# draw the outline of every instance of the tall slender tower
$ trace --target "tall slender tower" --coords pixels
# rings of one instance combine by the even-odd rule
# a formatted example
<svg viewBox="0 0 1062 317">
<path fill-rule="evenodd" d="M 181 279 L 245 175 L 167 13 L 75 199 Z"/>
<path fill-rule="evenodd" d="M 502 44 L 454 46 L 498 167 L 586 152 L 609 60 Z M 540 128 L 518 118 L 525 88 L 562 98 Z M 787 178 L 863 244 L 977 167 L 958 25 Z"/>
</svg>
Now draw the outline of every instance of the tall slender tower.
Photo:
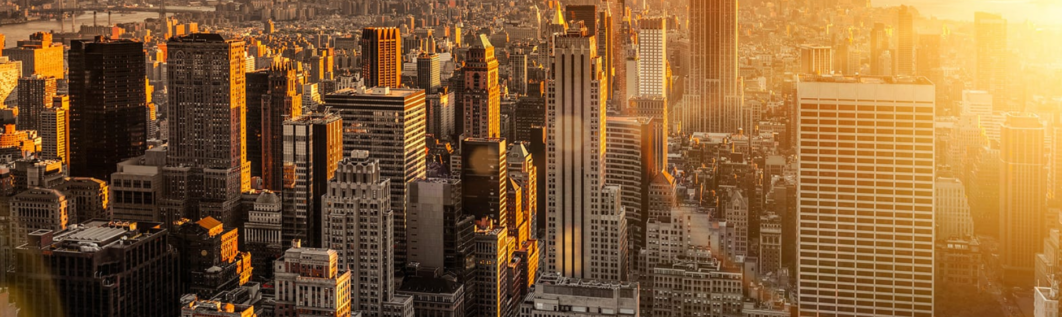
<svg viewBox="0 0 1062 317">
<path fill-rule="evenodd" d="M 284 191 L 283 197 L 284 203 L 282 233 L 284 243 L 289 242 L 293 239 L 300 239 L 314 246 L 326 247 L 323 243 L 323 212 L 322 195 L 326 194 L 328 182 L 334 177 L 338 164 L 342 158 L 342 119 L 335 113 L 308 113 L 283 122 L 282 180 Z"/>
<path fill-rule="evenodd" d="M 1045 129 L 1037 116 L 1029 114 L 1013 114 L 1008 113 L 1000 131 L 1000 191 L 1000 222 L 1001 257 L 1004 271 L 1004 283 L 1014 286 L 1029 287 L 1033 286 L 1033 272 L 1036 253 L 1042 250 L 1043 238 L 1046 234 L 1045 219 L 1046 209 L 1045 205 L 1046 187 L 1044 148 Z"/>
<path fill-rule="evenodd" d="M 565 34 L 557 35 L 554 40 L 553 77 L 548 81 L 547 114 L 547 155 L 548 219 L 549 271 L 558 272 L 568 277 L 614 280 L 626 278 L 626 223 L 618 199 L 619 189 L 605 186 L 605 101 L 596 92 L 602 88 L 603 75 L 595 37 L 579 22 L 574 22 Z M 617 241 L 621 246 L 608 244 L 604 241 Z"/>
<path fill-rule="evenodd" d="M 820 80 L 816 78 L 804 78 L 797 86 L 798 116 L 799 171 L 797 196 L 797 273 L 800 301 L 799 316 L 931 316 L 934 311 L 934 201 L 935 171 L 934 115 L 935 88 L 927 79 L 918 78 L 905 82 L 873 77 L 838 79 L 830 77 Z M 876 120 L 833 120 L 865 114 L 876 115 Z M 867 123 L 887 128 L 867 129 Z M 907 303 L 893 306 L 893 301 Z"/>
<path fill-rule="evenodd" d="M 261 114 L 261 156 L 262 178 L 265 189 L 280 191 L 284 186 L 283 138 L 284 134 L 283 127 L 285 121 L 299 117 L 302 113 L 302 94 L 298 92 L 299 84 L 299 72 L 298 63 L 290 60 L 285 60 L 271 64 L 268 74 L 268 93 L 264 94 L 260 103 L 252 105 L 248 102 L 248 108 L 252 106 L 258 106 L 262 109 L 256 112 Z"/>
<path fill-rule="evenodd" d="M 897 61 L 895 69 L 896 75 L 914 75 L 915 55 L 915 50 L 916 36 L 913 25 L 913 14 L 908 6 L 901 6 L 898 12 L 898 29 L 897 50 L 896 57 Z"/>
<path fill-rule="evenodd" d="M 638 95 L 645 97 L 651 96 L 662 97 L 667 97 L 667 83 L 669 75 L 667 71 L 667 34 L 666 19 L 658 17 L 640 19 L 639 24 L 638 39 L 639 43 L 638 64 Z"/>
<path fill-rule="evenodd" d="M 20 130 L 39 130 L 39 126 L 41 118 L 42 112 L 52 104 L 52 98 L 57 94 L 57 83 L 56 78 L 34 74 L 30 76 L 19 79 L 17 87 L 18 93 L 18 116 L 17 128 Z"/>
<path fill-rule="evenodd" d="M 740 93 L 738 79 L 738 0 L 714 0 L 712 1 L 691 1 L 689 6 L 691 49 L 689 87 L 689 96 L 686 103 L 687 113 L 694 112 L 684 117 L 695 122 L 686 122 L 682 125 L 689 131 L 735 133 L 740 123 Z"/>
<path fill-rule="evenodd" d="M 126 159 L 143 155 L 147 145 L 147 88 L 144 81 L 146 74 L 143 43 L 127 40 L 111 40 L 100 37 L 93 40 L 72 40 L 69 53 L 70 145 L 70 159 L 71 175 L 91 177 L 107 181 L 117 169 L 117 163 Z"/>
<path fill-rule="evenodd" d="M 168 63 L 170 131 L 166 165 L 163 170 L 167 190 L 160 208 L 167 213 L 193 219 L 211 216 L 228 225 L 234 225 L 238 219 L 236 212 L 239 207 L 240 193 L 249 188 L 249 165 L 245 159 L 245 128 L 243 124 L 245 113 L 245 49 L 243 40 L 225 40 L 220 34 L 196 33 L 168 40 Z"/>
<path fill-rule="evenodd" d="M 399 88 L 401 83 L 402 61 L 402 40 L 399 29 L 391 27 L 368 27 L 363 29 L 361 41 L 361 73 L 367 87 L 382 87 Z"/>
<path fill-rule="evenodd" d="M 982 12 L 976 12 L 974 17 L 976 50 L 975 81 L 975 89 L 987 91 L 993 95 L 993 108 L 997 111 L 1010 111 L 1006 102 L 1004 86 L 1006 72 L 1007 28 L 1007 22 L 1000 15 Z"/>
<path fill-rule="evenodd" d="M 460 112 L 459 119 L 460 124 L 459 129 L 465 138 L 495 138 L 500 136 L 500 108 L 501 100 L 498 70 L 498 62 L 495 57 L 495 49 L 485 35 L 481 34 L 468 51 L 466 59 L 461 70 L 464 81 L 462 87 L 458 92 L 460 104 L 458 108 Z"/>
</svg>

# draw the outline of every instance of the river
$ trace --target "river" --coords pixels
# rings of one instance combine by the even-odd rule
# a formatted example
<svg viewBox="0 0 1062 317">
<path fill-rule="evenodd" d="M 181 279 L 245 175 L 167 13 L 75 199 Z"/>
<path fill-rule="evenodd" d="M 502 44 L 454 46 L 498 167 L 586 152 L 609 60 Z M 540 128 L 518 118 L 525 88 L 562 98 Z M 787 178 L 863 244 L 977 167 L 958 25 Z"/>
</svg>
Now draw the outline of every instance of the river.
<svg viewBox="0 0 1062 317">
<path fill-rule="evenodd" d="M 47 31 L 59 32 L 61 29 L 70 33 L 70 20 L 68 17 L 64 22 L 61 28 L 60 22 L 55 20 L 41 20 L 18 24 L 12 24 L 0 26 L 0 34 L 4 35 L 8 47 L 14 47 L 18 40 L 23 40 L 28 39 L 30 35 L 36 32 Z M 157 18 L 159 13 L 153 12 L 138 12 L 118 13 L 116 12 L 111 14 L 111 23 L 115 24 L 120 23 L 141 22 L 148 18 Z M 93 21 L 93 12 L 87 12 L 76 17 L 74 21 L 78 29 L 83 25 L 92 25 Z M 107 24 L 108 15 L 104 12 L 96 14 L 97 23 L 103 25 Z M 174 6 L 174 8 L 187 9 L 200 9 L 204 11 L 213 11 L 214 7 L 196 7 Z"/>
</svg>

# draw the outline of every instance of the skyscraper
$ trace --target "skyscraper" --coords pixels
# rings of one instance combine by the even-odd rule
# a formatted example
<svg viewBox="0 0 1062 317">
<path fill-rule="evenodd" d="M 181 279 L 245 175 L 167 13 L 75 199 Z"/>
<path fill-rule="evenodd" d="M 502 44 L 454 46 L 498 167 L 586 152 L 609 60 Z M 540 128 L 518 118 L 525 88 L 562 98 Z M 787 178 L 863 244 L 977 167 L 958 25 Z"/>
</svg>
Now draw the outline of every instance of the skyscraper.
<svg viewBox="0 0 1062 317">
<path fill-rule="evenodd" d="M 638 92 L 638 96 L 657 96 L 667 98 L 667 84 L 669 75 L 667 71 L 667 26 L 665 18 L 653 17 L 639 20 L 638 45 Z"/>
<path fill-rule="evenodd" d="M 797 85 L 798 117 L 798 156 L 797 225 L 799 316 L 893 316 L 932 315 L 934 303 L 934 194 L 935 172 L 934 87 L 927 79 L 917 78 L 900 82 L 887 77 L 833 78 L 806 77 Z M 874 120 L 833 120 L 857 116 L 876 115 Z M 883 253 L 881 247 L 896 248 L 897 252 Z M 875 140 L 871 144 L 855 140 Z M 893 300 L 906 304 L 892 305 Z M 882 128 L 868 129 L 871 124 Z"/>
<path fill-rule="evenodd" d="M 466 138 L 461 145 L 461 156 L 462 204 L 466 213 L 474 216 L 477 221 L 483 218 L 490 218 L 495 221 L 501 226 L 508 222 L 508 201 L 509 191 L 507 142 L 503 139 Z"/>
<path fill-rule="evenodd" d="M 69 165 L 70 149 L 69 145 L 70 135 L 69 97 L 64 95 L 62 96 L 55 96 L 51 102 L 51 106 L 43 110 L 41 114 L 40 126 L 38 132 L 42 140 L 42 150 L 40 156 L 44 159 L 59 160 Z"/>
<path fill-rule="evenodd" d="M 381 87 L 399 88 L 401 82 L 402 62 L 401 37 L 400 32 L 397 28 L 375 27 L 368 27 L 363 29 L 360 43 L 361 47 L 361 74 L 365 81 L 365 85 L 370 88 Z"/>
<path fill-rule="evenodd" d="M 61 42 L 53 42 L 53 34 L 46 32 L 39 32 L 31 34 L 29 40 L 19 40 L 16 47 L 3 49 L 3 56 L 8 56 L 12 61 L 21 61 L 22 71 L 22 76 L 29 76 L 35 74 L 47 77 L 53 77 L 59 79 L 65 78 L 64 63 L 64 49 Z M 71 43 L 71 49 L 73 49 L 73 43 Z M 143 63 L 141 63 L 141 68 L 143 68 Z"/>
<path fill-rule="evenodd" d="M 997 14 L 981 12 L 975 12 L 974 20 L 976 51 L 975 80 L 974 89 L 989 91 L 993 96 L 993 108 L 997 111 L 1006 111 L 1010 110 L 1006 102 L 1004 87 L 1006 71 L 1007 31 L 1007 21 Z"/>
<path fill-rule="evenodd" d="M 70 142 L 70 167 L 72 175 L 91 177 L 107 181 L 122 160 L 143 155 L 146 148 L 147 130 L 147 89 L 145 83 L 145 55 L 142 43 L 129 40 L 115 40 L 99 38 L 93 40 L 72 40 L 69 54 Z M 172 72 L 174 63 L 169 65 Z"/>
<path fill-rule="evenodd" d="M 219 293 L 236 289 L 249 281 L 252 273 L 251 254 L 247 252 L 240 252 L 238 245 L 238 228 L 226 227 L 219 221 L 211 217 L 207 217 L 194 222 L 188 221 L 174 229 L 170 242 L 174 249 L 179 250 L 180 264 L 179 275 L 181 279 L 182 293 L 193 293 L 202 298 L 211 298 Z"/>
<path fill-rule="evenodd" d="M 168 42 L 169 116 L 169 139 L 166 166 L 163 170 L 167 189 L 161 208 L 172 214 L 181 214 L 190 219 L 212 216 L 229 226 L 238 220 L 235 212 L 239 207 L 240 192 L 249 188 L 249 166 L 245 160 L 245 130 L 243 125 L 245 113 L 245 65 L 244 42 L 239 40 L 226 40 L 219 34 L 198 33 L 180 37 L 173 37 Z"/>
<path fill-rule="evenodd" d="M 1008 113 L 1000 131 L 1000 167 L 999 171 L 1000 219 L 1000 244 L 1004 284 L 1025 287 L 1033 286 L 1033 273 L 1035 254 L 1042 250 L 1043 240 L 1048 230 L 1045 224 L 1046 210 L 1045 202 L 1046 188 L 1044 145 L 1045 129 L 1037 115 Z"/>
<path fill-rule="evenodd" d="M 910 7 L 906 6 L 900 6 L 897 19 L 898 25 L 898 37 L 897 41 L 895 75 L 914 75 L 916 34 L 913 25 L 913 14 Z"/>
<path fill-rule="evenodd" d="M 278 191 L 284 188 L 285 151 L 283 151 L 285 131 L 283 126 L 286 121 L 298 118 L 303 112 L 302 96 L 299 92 L 299 68 L 298 63 L 290 60 L 276 62 L 270 66 L 268 73 L 268 93 L 264 95 L 261 103 L 252 105 L 248 102 L 248 109 L 253 106 L 260 106 L 261 122 L 261 161 L 263 188 Z M 310 240 L 304 240 L 312 246 L 317 246 Z"/>
<path fill-rule="evenodd" d="M 611 116 L 607 118 L 606 141 L 608 145 L 606 152 L 606 184 L 620 187 L 622 194 L 620 199 L 623 206 L 628 228 L 630 255 L 637 255 L 639 250 L 645 245 L 645 226 L 649 204 L 649 184 L 662 169 L 657 169 L 656 158 L 653 151 L 662 139 L 657 137 L 659 121 L 650 117 L 631 117 Z"/>
<path fill-rule="evenodd" d="M 421 52 L 417 59 L 417 74 L 418 88 L 424 89 L 429 94 L 435 94 L 442 86 L 441 79 L 441 68 L 440 57 L 435 51 L 434 46 L 427 52 Z"/>
<path fill-rule="evenodd" d="M 17 128 L 20 130 L 40 130 L 40 126 L 41 115 L 45 108 L 50 107 L 57 92 L 57 83 L 55 78 L 37 75 L 31 75 L 31 76 L 19 79 L 17 87 L 18 93 L 18 119 Z"/>
<path fill-rule="evenodd" d="M 833 56 L 833 52 L 831 47 L 825 46 L 802 45 L 799 47 L 800 53 L 800 74 L 829 75 L 833 72 L 833 64 L 832 60 Z"/>
<path fill-rule="evenodd" d="M 500 137 L 500 110 L 501 100 L 498 70 L 498 62 L 495 58 L 495 49 L 485 35 L 481 34 L 469 50 L 461 69 L 463 82 L 461 89 L 457 90 L 458 103 L 458 129 L 464 137 L 481 138 L 493 138 Z"/>
<path fill-rule="evenodd" d="M 338 113 L 343 118 L 343 152 L 348 153 L 355 150 L 369 151 L 369 159 L 379 160 L 382 177 L 390 178 L 391 194 L 391 205 L 394 212 L 395 258 L 395 265 L 405 265 L 405 203 L 408 183 L 426 177 L 426 142 L 425 138 L 426 116 L 424 90 L 415 89 L 391 89 L 382 87 L 371 89 L 346 89 L 324 96 L 325 104 Z"/>
<path fill-rule="evenodd" d="M 888 57 L 884 57 L 890 49 L 888 35 L 888 31 L 883 23 L 875 23 L 870 34 L 870 75 L 881 76 L 891 76 L 891 52 Z"/>
<path fill-rule="evenodd" d="M 394 275 L 394 253 L 393 242 L 394 214 L 390 207 L 390 179 L 381 176 L 381 166 L 379 160 L 371 159 L 366 151 L 353 151 L 350 157 L 340 162 L 334 179 L 328 183 L 327 193 L 324 197 L 325 226 L 324 235 L 325 246 L 337 252 L 339 267 L 351 268 L 351 279 L 358 282 L 351 284 L 352 308 L 367 316 L 379 317 L 383 315 L 384 304 L 392 300 L 394 293 L 393 279 Z"/>
<path fill-rule="evenodd" d="M 342 119 L 335 113 L 310 113 L 283 122 L 283 147 L 281 160 L 283 165 L 280 171 L 283 176 L 284 221 L 283 240 L 286 244 L 293 239 L 302 239 L 306 245 L 323 246 L 324 225 L 322 196 L 327 193 L 328 183 L 334 176 L 339 163 L 342 159 Z"/>
<path fill-rule="evenodd" d="M 618 247 L 603 244 L 607 240 L 590 243 L 599 234 L 610 234 L 625 237 L 626 223 L 623 217 L 617 198 L 618 190 L 605 188 L 605 101 L 591 91 L 600 90 L 604 74 L 601 69 L 595 37 L 580 23 L 576 22 L 563 35 L 556 35 L 552 69 L 553 77 L 548 81 L 547 108 L 547 159 L 548 223 L 547 244 L 551 247 L 547 253 L 550 260 L 549 271 L 575 278 L 593 278 L 619 280 L 626 276 L 626 239 L 617 239 L 625 245 Z M 590 225 L 596 221 L 608 221 L 597 225 Z"/>
<path fill-rule="evenodd" d="M 692 1 L 689 6 L 690 28 L 690 69 L 687 105 L 695 114 L 689 117 L 693 122 L 683 122 L 684 130 L 690 131 L 735 133 L 740 123 L 740 90 L 738 86 L 738 0 L 719 0 L 717 1 Z"/>
</svg>

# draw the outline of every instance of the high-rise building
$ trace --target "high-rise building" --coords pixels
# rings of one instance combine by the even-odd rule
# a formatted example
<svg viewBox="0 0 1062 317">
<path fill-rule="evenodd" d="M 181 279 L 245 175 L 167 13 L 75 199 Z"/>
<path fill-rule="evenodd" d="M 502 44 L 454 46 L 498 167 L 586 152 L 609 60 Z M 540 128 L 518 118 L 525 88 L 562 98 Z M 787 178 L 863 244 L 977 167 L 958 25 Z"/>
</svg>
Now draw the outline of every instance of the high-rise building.
<svg viewBox="0 0 1062 317">
<path fill-rule="evenodd" d="M 21 61 L 13 60 L 6 56 L 0 56 L 0 102 L 2 102 L 6 105 L 10 103 L 7 98 L 18 96 L 12 93 L 16 91 L 19 79 L 22 78 L 22 65 Z"/>
<path fill-rule="evenodd" d="M 622 193 L 620 200 L 623 207 L 628 228 L 630 256 L 636 256 L 645 244 L 645 226 L 649 201 L 649 184 L 661 170 L 657 170 L 653 150 L 660 140 L 653 134 L 657 132 L 657 121 L 648 117 L 627 117 L 611 116 L 607 118 L 606 141 L 608 145 L 605 156 L 607 174 L 605 180 L 606 185 L 618 186 Z"/>
<path fill-rule="evenodd" d="M 383 27 L 369 27 L 363 29 L 360 42 L 361 50 L 361 73 L 367 87 L 372 88 L 380 87 L 399 88 L 401 83 L 402 63 L 401 35 L 399 29 Z"/>
<path fill-rule="evenodd" d="M 449 178 L 427 178 L 410 183 L 407 207 L 408 213 L 407 224 L 409 228 L 407 232 L 409 247 L 409 261 L 419 263 L 422 267 L 439 268 L 459 272 L 471 270 L 467 266 L 471 261 L 472 235 L 474 231 L 474 218 L 464 213 L 462 206 L 461 180 Z"/>
<path fill-rule="evenodd" d="M 284 177 L 283 182 L 284 214 L 284 241 L 288 242 L 294 239 L 301 239 L 305 245 L 324 246 L 322 239 L 324 232 L 322 227 L 324 222 L 322 195 L 326 195 L 329 180 L 333 179 L 337 167 L 343 156 L 342 149 L 342 119 L 335 113 L 310 113 L 283 122 L 283 166 L 281 170 Z"/>
<path fill-rule="evenodd" d="M 169 217 L 159 212 L 159 202 L 162 197 L 163 177 L 161 171 L 165 158 L 165 153 L 162 148 L 158 147 L 146 151 L 145 155 L 129 159 L 119 163 L 117 171 L 112 174 L 110 186 L 111 213 L 114 220 L 145 222 L 155 222 L 171 224 L 180 217 Z"/>
<path fill-rule="evenodd" d="M 56 316 L 75 315 L 81 312 L 99 312 L 106 316 L 167 316 L 179 311 L 179 282 L 177 250 L 167 244 L 167 232 L 160 223 L 91 221 L 62 231 L 42 230 L 28 234 L 28 243 L 17 248 L 12 287 L 19 290 L 13 297 L 19 305 L 20 314 L 36 316 Z"/>
<path fill-rule="evenodd" d="M 1006 81 L 1007 21 L 997 14 L 981 12 L 974 12 L 974 27 L 976 48 L 975 81 L 974 89 L 987 91 L 994 96 L 993 103 L 995 111 L 1006 111 L 1010 110 L 1006 102 L 1004 87 Z"/>
<path fill-rule="evenodd" d="M 261 161 L 263 188 L 279 192 L 285 185 L 284 173 L 286 164 L 284 147 L 285 143 L 285 122 L 299 117 L 303 112 L 302 96 L 298 91 L 300 78 L 298 62 L 286 60 L 273 63 L 268 70 L 268 93 L 264 95 L 260 105 L 261 123 Z M 313 240 L 308 239 L 303 242 L 315 246 Z M 248 102 L 248 109 L 253 105 Z"/>
<path fill-rule="evenodd" d="M 547 156 L 548 218 L 549 272 L 559 272 L 567 277 L 619 280 L 626 276 L 626 267 L 612 263 L 626 263 L 626 239 L 605 239 L 590 243 L 592 238 L 600 234 L 626 236 L 626 219 L 611 219 L 624 217 L 617 199 L 618 189 L 605 187 L 605 101 L 597 94 L 587 94 L 601 88 L 603 77 L 595 39 L 581 23 L 575 22 L 565 34 L 556 36 L 554 40 L 553 76 L 548 83 L 547 112 Z M 624 244 L 622 248 L 606 248 L 604 244 L 614 241 Z"/>
<path fill-rule="evenodd" d="M 834 78 L 829 77 L 806 77 L 797 86 L 798 128 L 798 152 L 797 229 L 797 278 L 800 301 L 799 316 L 833 315 L 838 316 L 891 316 L 932 315 L 934 311 L 934 222 L 935 143 L 934 132 L 935 91 L 932 83 L 920 77 L 902 81 L 887 77 Z M 882 255 L 866 245 L 890 246 L 907 251 Z M 873 121 L 829 119 L 858 115 L 876 115 Z M 854 141 L 874 139 L 874 151 L 867 151 L 865 142 Z M 871 123 L 890 128 L 880 129 L 865 129 Z M 901 306 L 890 304 L 895 300 L 910 304 Z M 892 276 L 886 281 L 871 276 Z"/>
<path fill-rule="evenodd" d="M 502 225 L 508 223 L 508 203 L 509 190 L 507 142 L 503 139 L 468 138 L 462 141 L 461 150 L 461 158 L 462 204 L 466 214 L 473 215 L 477 221 L 483 218 L 490 218 Z"/>
<path fill-rule="evenodd" d="M 247 252 L 241 252 L 238 247 L 238 235 L 237 228 L 227 227 L 213 217 L 207 217 L 194 222 L 187 221 L 177 227 L 171 235 L 170 244 L 179 251 L 180 264 L 179 271 L 182 286 L 181 294 L 192 293 L 203 298 L 212 298 L 219 293 L 236 289 L 249 281 L 252 275 L 251 254 Z"/>
<path fill-rule="evenodd" d="M 670 79 L 667 69 L 667 35 L 668 29 L 665 17 L 651 17 L 639 19 L 638 44 L 638 95 L 647 97 L 651 96 L 666 97 L 668 93 L 668 83 Z"/>
<path fill-rule="evenodd" d="M 889 34 L 884 23 L 875 23 L 870 34 L 870 75 L 881 76 L 891 76 L 891 59 Z M 889 58 L 884 56 L 889 54 Z"/>
<path fill-rule="evenodd" d="M 312 248 L 304 248 L 296 243 L 274 264 L 275 270 L 276 303 L 275 310 L 277 316 L 318 316 L 341 317 L 350 316 L 352 309 L 352 275 L 348 268 L 339 266 L 339 256 L 335 250 Z"/>
<path fill-rule="evenodd" d="M 904 5 L 899 7 L 897 19 L 898 24 L 897 29 L 897 38 L 895 75 L 914 75 L 915 71 L 915 47 L 917 38 L 913 24 L 913 12 L 909 6 Z"/>
<path fill-rule="evenodd" d="M 484 227 L 477 225 L 475 233 L 475 278 L 474 282 L 475 310 L 478 316 L 501 317 L 506 316 L 506 301 L 508 296 L 509 276 L 509 263 L 511 252 L 508 247 L 508 230 L 503 227 L 494 227 L 491 221 L 487 221 Z"/>
<path fill-rule="evenodd" d="M 50 107 L 45 108 L 41 113 L 39 129 L 39 134 L 42 140 L 42 149 L 40 157 L 44 159 L 58 160 L 63 162 L 69 164 L 70 150 L 70 123 L 69 100 L 68 96 L 56 96 L 52 99 Z"/>
<path fill-rule="evenodd" d="M 340 267 L 351 268 L 351 279 L 359 282 L 352 284 L 350 289 L 352 309 L 359 311 L 365 316 L 381 317 L 386 316 L 386 305 L 394 300 L 394 243 L 394 213 L 391 208 L 390 179 L 381 176 L 381 166 L 379 161 L 371 158 L 365 151 L 353 151 L 350 157 L 339 163 L 335 178 L 329 182 L 327 193 L 324 197 L 325 226 L 324 239 L 325 245 L 337 253 Z"/>
<path fill-rule="evenodd" d="M 955 178 L 938 177 L 935 184 L 936 196 L 935 210 L 936 214 L 937 240 L 946 239 L 963 239 L 973 237 L 973 219 L 970 212 L 970 206 L 965 187 L 961 181 Z"/>
<path fill-rule="evenodd" d="M 348 153 L 355 150 L 368 151 L 370 159 L 379 161 L 382 176 L 390 179 L 391 193 L 391 205 L 394 212 L 395 254 L 396 265 L 404 265 L 406 252 L 405 209 L 407 186 L 410 182 L 426 177 L 426 152 L 425 129 L 426 123 L 425 96 L 423 90 L 401 89 L 391 89 L 384 87 L 368 90 L 345 89 L 325 96 L 325 104 L 341 115 L 343 122 L 343 152 Z"/>
<path fill-rule="evenodd" d="M 651 138 L 650 148 L 653 164 L 651 168 L 653 174 L 662 171 L 668 167 L 668 149 L 667 138 L 670 133 L 668 103 L 666 97 L 656 96 L 639 96 L 631 99 L 630 116 L 647 118 L 652 121 L 651 127 L 654 129 L 651 134 L 645 136 Z"/>
<path fill-rule="evenodd" d="M 829 75 L 833 73 L 833 60 L 832 62 L 833 52 L 831 47 L 827 46 L 803 45 L 799 47 L 800 53 L 800 60 L 801 74 L 825 75 Z"/>
<path fill-rule="evenodd" d="M 29 40 L 19 40 L 16 47 L 8 48 L 3 49 L 3 56 L 7 56 L 14 61 L 20 61 L 22 69 L 21 76 L 30 76 L 36 74 L 41 76 L 50 77 L 61 79 L 65 78 L 64 60 L 64 48 L 62 42 L 52 42 L 53 34 L 46 32 L 39 32 L 31 34 Z M 141 58 L 140 68 L 144 68 L 143 58 Z M 70 47 L 73 48 L 73 42 Z"/>
<path fill-rule="evenodd" d="M 1042 250 L 1042 243 L 1047 231 L 1045 198 L 1047 193 L 1046 188 L 1044 145 L 1045 129 L 1038 116 L 1029 114 L 1008 113 L 1000 131 L 999 202 L 1000 247 L 1003 271 L 1003 282 L 1009 285 L 1025 287 L 1033 286 L 1033 273 L 1035 254 Z"/>
<path fill-rule="evenodd" d="M 76 205 L 62 192 L 54 189 L 42 188 L 32 188 L 15 195 L 10 201 L 10 214 L 14 237 L 17 245 L 26 242 L 25 238 L 28 234 L 37 230 L 64 230 L 76 216 Z"/>
<path fill-rule="evenodd" d="M 273 262 L 283 256 L 282 221 L 282 201 L 279 195 L 271 191 L 265 190 L 258 194 L 248 213 L 248 219 L 244 226 L 243 236 L 245 248 L 253 255 L 252 262 L 254 269 L 254 275 L 272 279 L 273 275 Z"/>
<path fill-rule="evenodd" d="M 129 40 L 115 40 L 99 38 L 93 40 L 72 40 L 69 55 L 70 76 L 69 81 L 70 115 L 70 168 L 73 175 L 91 177 L 106 180 L 116 171 L 117 164 L 126 159 L 143 155 L 147 147 L 147 88 L 145 84 L 145 55 L 142 43 Z M 170 127 L 180 126 L 171 116 Z M 170 114 L 177 114 L 171 109 L 179 109 L 170 104 Z M 205 126 L 197 125 L 193 128 L 198 131 Z M 175 65 L 171 63 L 169 68 L 172 74 Z M 171 97 L 174 81 L 170 80 Z M 196 77 L 196 82 L 203 79 Z"/>
<path fill-rule="evenodd" d="M 247 72 L 245 76 L 245 88 L 246 108 L 245 121 L 246 131 L 245 135 L 246 139 L 246 157 L 250 167 L 250 173 L 251 177 L 263 177 L 263 116 L 263 112 L 266 107 L 263 103 L 265 100 L 265 96 L 269 94 L 270 82 L 270 69 L 261 69 L 253 72 Z"/>
<path fill-rule="evenodd" d="M 236 211 L 239 207 L 240 193 L 250 187 L 250 168 L 245 159 L 245 65 L 244 42 L 239 40 L 226 40 L 219 34 L 197 33 L 181 37 L 173 37 L 168 41 L 169 137 L 166 166 L 163 170 L 167 190 L 161 208 L 172 214 L 181 214 L 186 218 L 194 219 L 210 216 L 232 226 L 238 221 Z"/>
<path fill-rule="evenodd" d="M 83 177 L 67 177 L 63 183 L 54 187 L 66 196 L 66 199 L 72 202 L 72 205 L 76 206 L 76 213 L 70 216 L 70 223 L 80 223 L 87 222 L 91 220 L 109 220 L 112 218 L 110 212 L 110 193 L 108 184 L 101 180 L 93 178 Z"/>
<path fill-rule="evenodd" d="M 520 204 L 522 207 L 518 209 L 527 214 L 524 218 L 529 222 L 530 231 L 529 235 L 534 239 L 538 239 L 538 235 L 537 230 L 546 224 L 537 222 L 538 204 L 538 196 L 540 195 L 537 185 L 540 176 L 537 167 L 536 160 L 540 160 L 545 159 L 542 157 L 534 158 L 526 143 L 513 143 L 508 150 L 508 162 L 509 168 L 508 177 L 513 183 L 514 188 L 519 187 L 521 192 Z M 511 215 L 516 212 L 510 212 Z"/>
<path fill-rule="evenodd" d="M 528 94 L 528 73 L 529 57 L 527 52 L 520 51 L 510 56 L 509 62 L 510 72 L 509 86 L 508 87 L 510 92 L 523 95 Z"/>
<path fill-rule="evenodd" d="M 690 52 L 690 71 L 686 104 L 695 115 L 689 117 L 690 122 L 683 122 L 683 131 L 734 133 L 740 125 L 740 90 L 738 86 L 738 0 L 721 0 L 719 1 L 694 1 L 689 4 Z"/>
<path fill-rule="evenodd" d="M 500 111 L 501 99 L 498 69 L 498 62 L 495 56 L 495 49 L 488 39 L 486 35 L 481 34 L 469 49 L 461 69 L 463 83 L 457 91 L 458 99 L 458 132 L 462 133 L 463 137 L 484 138 L 495 138 L 500 137 Z"/>
<path fill-rule="evenodd" d="M 417 74 L 418 88 L 423 89 L 429 94 L 435 94 L 442 87 L 441 78 L 441 66 L 439 54 L 435 54 L 434 45 L 429 52 L 422 52 L 417 59 Z"/>
<path fill-rule="evenodd" d="M 17 128 L 21 130 L 40 130 L 40 126 L 41 115 L 44 110 L 52 105 L 53 99 L 57 92 L 57 85 L 56 78 L 52 77 L 46 77 L 35 74 L 25 78 L 19 79 L 17 87 L 18 93 L 18 119 Z"/>
</svg>

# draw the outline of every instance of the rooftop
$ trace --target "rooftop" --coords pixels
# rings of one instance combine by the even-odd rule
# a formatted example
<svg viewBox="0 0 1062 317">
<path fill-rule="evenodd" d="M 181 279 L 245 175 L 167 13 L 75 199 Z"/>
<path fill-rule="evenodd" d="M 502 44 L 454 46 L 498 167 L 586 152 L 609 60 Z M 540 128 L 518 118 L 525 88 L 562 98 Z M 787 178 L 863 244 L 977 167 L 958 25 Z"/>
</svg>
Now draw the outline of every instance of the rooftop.
<svg viewBox="0 0 1062 317">
<path fill-rule="evenodd" d="M 813 75 L 807 74 L 800 76 L 800 82 L 807 82 L 832 83 L 851 83 L 874 84 L 898 84 L 921 85 L 933 85 L 933 83 L 926 78 L 920 76 L 916 77 L 908 76 L 864 76 L 858 75 L 854 76 L 832 75 Z"/>
</svg>

